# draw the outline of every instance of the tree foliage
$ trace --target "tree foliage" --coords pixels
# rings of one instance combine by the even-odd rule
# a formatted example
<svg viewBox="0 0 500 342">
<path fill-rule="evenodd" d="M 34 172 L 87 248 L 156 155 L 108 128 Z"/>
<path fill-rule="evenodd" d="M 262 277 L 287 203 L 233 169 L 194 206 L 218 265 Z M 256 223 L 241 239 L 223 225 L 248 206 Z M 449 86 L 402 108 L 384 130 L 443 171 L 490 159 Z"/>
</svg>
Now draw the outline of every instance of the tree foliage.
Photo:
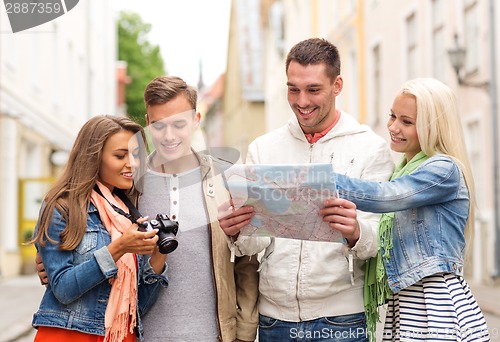
<svg viewBox="0 0 500 342">
<path fill-rule="evenodd" d="M 145 112 L 145 108 L 143 98 L 143 93 L 146 86 L 151 80 L 157 76 L 165 74 L 164 63 L 160 53 L 160 47 L 149 42 L 147 36 L 151 29 L 151 24 L 144 23 L 138 13 L 121 11 L 118 22 L 118 56 L 119 60 L 126 61 L 128 66 L 128 74 L 131 78 L 131 82 L 126 89 L 126 98 L 127 112 L 130 118 L 144 126 L 145 122 L 144 116 Z"/>
</svg>

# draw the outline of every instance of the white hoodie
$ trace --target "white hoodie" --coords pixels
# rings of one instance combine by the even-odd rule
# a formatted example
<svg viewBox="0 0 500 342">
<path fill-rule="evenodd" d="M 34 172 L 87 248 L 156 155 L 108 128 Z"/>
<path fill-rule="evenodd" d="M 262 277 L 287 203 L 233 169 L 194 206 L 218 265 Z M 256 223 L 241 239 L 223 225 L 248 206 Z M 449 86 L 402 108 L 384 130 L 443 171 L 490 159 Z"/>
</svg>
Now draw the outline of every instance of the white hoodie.
<svg viewBox="0 0 500 342">
<path fill-rule="evenodd" d="M 365 260 L 375 255 L 377 251 L 377 231 L 379 215 L 358 211 L 357 217 L 361 232 L 360 238 L 352 250 L 340 243 L 306 241 L 287 239 L 239 237 L 234 246 L 238 255 L 252 255 L 265 250 L 260 269 L 259 295 L 259 313 L 276 319 L 295 322 L 312 320 L 319 318 L 364 312 L 363 297 L 364 268 Z M 258 138 L 250 144 L 247 159 L 247 164 L 287 164 L 332 163 L 335 171 L 349 176 L 372 180 L 387 180 L 391 176 L 394 166 L 387 143 L 368 127 L 360 124 L 351 116 L 342 111 L 340 120 L 329 132 L 312 146 L 306 139 L 295 117 L 290 118 L 288 124 Z M 349 253 L 354 257 L 354 278 L 352 282 L 349 270 Z"/>
</svg>

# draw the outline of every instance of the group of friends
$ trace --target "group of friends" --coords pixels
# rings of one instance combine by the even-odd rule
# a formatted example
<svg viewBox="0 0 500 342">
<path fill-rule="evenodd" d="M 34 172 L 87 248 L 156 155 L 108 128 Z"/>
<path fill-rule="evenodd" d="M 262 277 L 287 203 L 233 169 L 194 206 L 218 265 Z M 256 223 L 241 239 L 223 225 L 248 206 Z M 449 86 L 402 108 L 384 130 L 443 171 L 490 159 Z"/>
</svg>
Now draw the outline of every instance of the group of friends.
<svg viewBox="0 0 500 342">
<path fill-rule="evenodd" d="M 455 95 L 448 86 L 432 78 L 410 79 L 398 90 L 388 114 L 387 128 L 390 136 L 390 146 L 367 126 L 335 106 L 343 87 L 340 58 L 336 46 L 324 39 L 314 38 L 299 42 L 287 53 L 286 70 L 289 105 L 294 114 L 284 126 L 257 138 L 249 145 L 246 164 L 332 164 L 339 195 L 326 199 L 317 214 L 343 237 L 343 243 L 246 236 L 239 231 L 249 225 L 256 212 L 252 206 L 236 206 L 230 199 L 222 174 L 232 163 L 222 157 L 193 151 L 191 140 L 202 119 L 196 109 L 197 91 L 177 76 L 160 76 L 151 81 L 145 89 L 146 124 L 155 151 L 149 153 L 144 128 L 125 117 L 97 116 L 90 119 L 79 132 L 65 170 L 44 199 L 32 243 L 37 247 L 37 270 L 46 290 L 32 323 L 38 330 L 34 341 L 114 341 L 371 341 L 420 341 L 425 340 L 490 341 L 487 325 L 464 277 L 464 260 L 473 235 L 475 198 L 474 183 L 466 151 Z M 159 252 L 157 229 L 142 229 L 146 221 L 154 219 L 160 212 L 179 223 L 178 248 L 168 255 Z M 395 166 L 389 149 L 403 155 Z"/>
</svg>

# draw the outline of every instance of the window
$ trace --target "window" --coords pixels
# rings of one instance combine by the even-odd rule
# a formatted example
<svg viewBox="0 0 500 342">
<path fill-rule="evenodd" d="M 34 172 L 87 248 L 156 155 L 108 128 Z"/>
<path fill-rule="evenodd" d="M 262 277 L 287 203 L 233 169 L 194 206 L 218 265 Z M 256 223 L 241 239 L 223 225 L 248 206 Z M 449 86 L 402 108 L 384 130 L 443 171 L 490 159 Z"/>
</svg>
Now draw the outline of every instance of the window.
<svg viewBox="0 0 500 342">
<path fill-rule="evenodd" d="M 36 34 L 33 34 L 31 40 L 32 38 L 32 51 L 36 54 L 38 58 L 32 58 L 31 63 L 32 63 L 31 74 L 30 74 L 32 90 L 36 93 L 39 93 L 42 87 L 41 84 L 41 72 L 40 68 L 41 68 L 40 62 L 42 59 L 40 55 L 43 53 L 41 48 L 40 39 L 40 35 Z"/>
<path fill-rule="evenodd" d="M 444 37 L 444 9 L 443 11 L 444 1 L 442 0 L 433 0 L 432 3 L 432 72 L 435 78 L 444 81 L 445 77 L 444 73 L 447 66 L 445 64 L 446 58 L 447 58 L 445 49 L 443 47 L 445 46 Z"/>
<path fill-rule="evenodd" d="M 466 145 L 474 179 L 475 185 L 476 194 L 483 193 L 486 191 L 484 187 L 485 185 L 483 181 L 484 179 L 483 172 L 484 174 L 484 166 L 482 152 L 482 144 L 478 144 L 477 138 L 478 139 L 484 135 L 481 132 L 481 127 L 479 119 L 469 119 L 466 123 L 466 134 L 465 139 L 467 143 Z M 477 206 L 480 207 L 485 207 L 484 196 L 476 196 Z"/>
<path fill-rule="evenodd" d="M 53 74 L 52 78 L 52 91 L 51 89 L 52 97 L 52 102 L 54 110 L 56 116 L 60 116 L 62 113 L 60 110 L 61 86 L 62 79 L 60 69 L 60 43 L 61 41 L 59 36 L 60 34 L 59 29 L 58 31 L 57 21 L 53 21 L 54 28 L 54 32 L 51 36 L 52 42 L 52 53 L 50 56 L 52 63 L 53 67 L 50 69 Z"/>
<path fill-rule="evenodd" d="M 407 70 L 407 78 L 410 79 L 415 78 L 417 74 L 417 44 L 416 19 L 414 13 L 407 17 L 406 22 L 406 48 Z"/>
<path fill-rule="evenodd" d="M 349 54 L 349 63 L 348 68 L 349 80 L 352 80 L 348 83 L 349 87 L 349 112 L 359 120 L 362 113 L 359 113 L 359 107 L 358 103 L 359 99 L 358 78 L 359 77 L 358 72 L 358 61 L 357 54 L 355 50 L 351 50 Z"/>
<path fill-rule="evenodd" d="M 357 6 L 357 0 L 349 0 L 349 12 L 351 13 L 355 13 Z"/>
<path fill-rule="evenodd" d="M 381 89 L 382 85 L 381 80 L 381 63 L 380 46 L 378 43 L 372 50 L 372 68 L 373 72 L 372 79 L 372 89 L 371 93 L 373 97 L 372 102 L 372 108 L 373 114 L 372 125 L 375 127 L 380 124 L 381 107 Z"/>
<path fill-rule="evenodd" d="M 285 32 L 284 13 L 283 4 L 279 1 L 273 4 L 270 9 L 269 14 L 269 21 L 272 31 L 277 52 L 282 59 L 285 54 Z"/>
<path fill-rule="evenodd" d="M 478 13 L 477 4 L 474 2 L 464 7 L 465 35 L 465 47 L 467 52 L 466 57 L 465 65 L 465 69 L 468 74 L 476 72 L 478 69 L 479 64 L 478 60 L 479 42 L 479 32 Z"/>
<path fill-rule="evenodd" d="M 332 6 L 333 10 L 330 12 L 329 12 L 331 20 L 334 23 L 339 23 L 340 21 L 340 15 L 341 7 L 340 0 L 332 0 Z M 331 25 L 334 26 L 336 25 Z"/>
</svg>

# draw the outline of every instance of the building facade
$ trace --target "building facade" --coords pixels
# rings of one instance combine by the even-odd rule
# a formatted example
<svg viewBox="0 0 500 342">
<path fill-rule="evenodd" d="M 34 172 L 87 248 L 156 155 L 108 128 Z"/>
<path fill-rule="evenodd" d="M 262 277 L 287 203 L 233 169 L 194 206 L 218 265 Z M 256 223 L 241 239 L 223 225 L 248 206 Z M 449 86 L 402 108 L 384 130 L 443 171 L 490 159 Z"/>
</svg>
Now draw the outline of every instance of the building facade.
<svg viewBox="0 0 500 342">
<path fill-rule="evenodd" d="M 22 245 L 31 237 L 43 196 L 63 165 L 79 129 L 90 117 L 99 114 L 115 114 L 117 98 L 116 75 L 116 32 L 115 15 L 110 1 L 90 0 L 81 2 L 75 7 L 54 20 L 24 31 L 12 33 L 6 11 L 0 9 L 0 159 L 2 166 L 0 170 L 0 250 L 0 276 L 9 276 L 34 270 L 34 247 Z"/>
<path fill-rule="evenodd" d="M 230 27 L 228 40 L 227 65 L 225 77 L 224 94 L 222 100 L 222 121 L 223 131 L 219 133 L 223 135 L 222 142 L 225 146 L 237 149 L 245 160 L 248 144 L 265 130 L 264 121 L 264 49 L 259 0 L 241 0 L 232 2 L 230 17 Z"/>
<path fill-rule="evenodd" d="M 498 106 L 491 102 L 498 96 L 496 90 L 492 93 L 485 87 L 466 86 L 459 83 L 447 52 L 455 48 L 457 44 L 465 49 L 466 53 L 463 67 L 459 75 L 470 84 L 480 84 L 486 81 L 491 85 L 497 83 L 497 78 L 491 71 L 497 61 L 490 56 L 498 55 L 498 47 L 493 45 L 495 27 L 492 19 L 498 11 L 489 16 L 492 0 L 470 0 L 456 1 L 436 0 L 418 1 L 372 0 L 359 2 L 356 10 L 364 13 L 363 27 L 364 31 L 365 69 L 363 84 L 366 90 L 366 122 L 382 135 L 386 132 L 385 123 L 395 93 L 405 80 L 420 77 L 433 77 L 452 87 L 457 97 L 466 142 L 475 180 L 477 201 L 475 233 L 467 275 L 475 282 L 489 283 L 497 278 L 500 265 L 498 254 L 499 241 L 498 212 L 495 202 L 499 192 L 493 186 L 498 180 L 498 173 L 494 163 L 499 157 L 495 151 L 494 133 L 498 125 L 492 121 Z"/>
<path fill-rule="evenodd" d="M 369 125 L 389 142 L 386 125 L 393 99 L 397 91 L 406 80 L 418 77 L 434 77 L 453 88 L 458 99 L 466 141 L 476 183 L 477 199 L 476 229 L 467 276 L 476 282 L 490 283 L 500 276 L 500 246 L 499 207 L 498 142 L 495 138 L 499 129 L 497 117 L 498 78 L 495 65 L 499 50 L 495 37 L 495 17 L 499 18 L 500 10 L 493 0 L 405 0 L 233 0 L 233 7 L 246 6 L 247 18 L 258 14 L 260 18 L 258 30 L 262 36 L 263 76 L 263 99 L 264 125 L 255 118 L 253 129 L 261 130 L 260 135 L 285 124 L 292 114 L 287 102 L 285 64 L 286 54 L 295 43 L 311 37 L 325 38 L 337 45 L 341 56 L 344 87 L 336 105 Z M 466 50 L 464 66 L 459 72 L 463 82 L 459 82 L 448 57 L 448 51 L 456 47 L 456 42 Z M 235 82 L 229 75 L 226 82 L 226 103 L 233 101 L 239 90 L 234 88 Z M 241 137 L 248 134 L 250 125 L 234 126 L 229 133 L 224 120 L 225 133 Z M 236 62 L 236 45 L 229 38 L 228 69 Z M 469 86 L 486 83 L 488 87 Z M 235 114 L 225 112 L 226 119 Z M 250 115 L 243 110 L 239 115 Z M 397 161 L 401 156 L 394 154 Z M 232 20 L 232 31 L 235 24 Z"/>
</svg>

